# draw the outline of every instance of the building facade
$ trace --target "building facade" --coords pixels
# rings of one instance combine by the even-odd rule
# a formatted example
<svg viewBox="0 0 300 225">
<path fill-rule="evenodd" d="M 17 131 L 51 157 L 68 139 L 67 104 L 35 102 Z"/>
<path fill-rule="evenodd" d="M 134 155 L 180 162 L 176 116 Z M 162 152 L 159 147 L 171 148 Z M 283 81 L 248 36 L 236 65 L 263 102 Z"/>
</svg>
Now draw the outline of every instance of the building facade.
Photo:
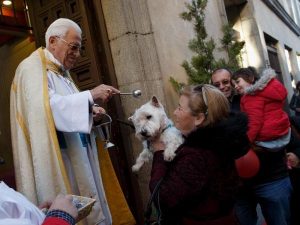
<svg viewBox="0 0 300 225">
<path fill-rule="evenodd" d="M 182 82 L 186 82 L 187 78 L 184 69 L 180 66 L 184 60 L 189 60 L 193 54 L 188 48 L 188 42 L 195 36 L 191 23 L 185 21 L 180 18 L 179 14 L 185 10 L 185 1 L 181 0 L 69 0 L 65 1 L 43 0 L 38 1 L 28 0 L 30 25 L 33 29 L 33 33 L 28 39 L 28 35 L 18 36 L 0 46 L 0 66 L 1 70 L 0 79 L 1 92 L 0 97 L 1 110 L 0 125 L 0 155 L 7 162 L 1 166 L 1 174 L 9 174 L 13 168 L 11 151 L 9 121 L 9 88 L 14 75 L 14 71 L 20 61 L 30 54 L 36 48 L 44 45 L 44 33 L 48 25 L 58 17 L 67 17 L 79 23 L 83 31 L 83 42 L 84 50 L 83 55 L 76 68 L 72 71 L 74 80 L 82 90 L 89 89 L 101 83 L 110 83 L 126 93 L 139 88 L 142 92 L 142 98 L 134 98 L 129 96 L 115 97 L 106 107 L 113 120 L 113 131 L 112 140 L 117 146 L 115 150 L 111 150 L 111 156 L 124 192 L 138 220 L 142 219 L 142 210 L 146 203 L 149 195 L 148 183 L 151 164 L 147 165 L 137 174 L 131 173 L 131 167 L 143 146 L 135 139 L 134 132 L 126 123 L 127 119 L 134 111 L 138 107 L 155 95 L 160 99 L 170 117 L 177 105 L 178 98 L 169 81 L 170 76 Z M 238 38 L 246 43 L 242 55 L 242 66 L 253 66 L 261 70 L 268 66 L 273 67 L 288 90 L 290 99 L 293 93 L 292 81 L 300 81 L 300 0 L 208 0 L 206 11 L 206 28 L 209 36 L 214 38 L 217 43 L 222 36 L 222 26 L 229 22 L 235 30 Z M 216 57 L 226 57 L 226 52 L 215 52 Z"/>
<path fill-rule="evenodd" d="M 233 24 L 241 39 L 245 41 L 245 47 L 243 55 L 243 66 L 251 65 L 259 69 L 270 66 L 277 72 L 278 78 L 282 81 L 289 92 L 288 100 L 290 99 L 293 93 L 292 87 L 300 78 L 299 67 L 300 35 L 299 18 L 300 2 L 297 0 L 291 0 L 287 1 L 281 0 L 263 0 L 261 1 L 253 0 L 247 1 L 227 1 L 226 11 L 230 22 Z"/>
</svg>

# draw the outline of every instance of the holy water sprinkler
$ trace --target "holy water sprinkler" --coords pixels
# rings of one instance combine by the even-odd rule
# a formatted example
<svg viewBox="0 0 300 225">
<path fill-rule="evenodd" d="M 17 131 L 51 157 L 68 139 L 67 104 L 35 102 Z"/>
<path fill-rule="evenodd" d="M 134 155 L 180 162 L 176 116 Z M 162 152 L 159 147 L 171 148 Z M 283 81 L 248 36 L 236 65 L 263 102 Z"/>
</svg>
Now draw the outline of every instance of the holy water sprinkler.
<svg viewBox="0 0 300 225">
<path fill-rule="evenodd" d="M 111 128 L 112 119 L 111 118 L 108 114 L 103 114 L 103 119 L 102 117 L 101 123 L 93 127 L 96 134 L 100 139 L 100 140 L 104 141 L 104 148 L 106 149 L 110 148 L 114 146 L 114 144 L 110 142 Z"/>
<path fill-rule="evenodd" d="M 130 93 L 122 93 L 122 92 L 118 94 L 123 95 L 132 95 L 132 96 L 137 98 L 141 96 L 142 93 L 141 90 L 135 90 Z"/>
</svg>

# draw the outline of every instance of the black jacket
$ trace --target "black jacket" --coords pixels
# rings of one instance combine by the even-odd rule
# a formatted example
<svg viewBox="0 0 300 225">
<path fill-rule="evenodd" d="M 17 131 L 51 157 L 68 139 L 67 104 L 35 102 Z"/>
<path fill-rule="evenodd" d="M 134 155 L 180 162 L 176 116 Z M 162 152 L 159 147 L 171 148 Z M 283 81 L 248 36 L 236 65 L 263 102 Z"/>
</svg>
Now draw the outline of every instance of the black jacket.
<svg viewBox="0 0 300 225">
<path fill-rule="evenodd" d="M 290 108 L 295 111 L 295 115 L 298 116 L 300 116 L 300 112 L 298 112 L 297 113 L 296 108 L 300 108 L 300 93 L 299 95 L 293 94 L 291 101 L 289 105 Z"/>
<path fill-rule="evenodd" d="M 224 120 L 212 127 L 199 128 L 194 132 L 189 135 L 186 139 L 184 144 L 191 147 L 196 146 L 201 148 L 210 149 L 219 153 L 227 157 L 231 157 L 232 159 L 236 159 L 246 154 L 250 147 L 247 135 L 247 124 L 248 122 L 247 117 L 244 113 L 236 112 L 231 112 L 228 118 Z"/>
<path fill-rule="evenodd" d="M 231 111 L 234 112 L 240 112 L 240 103 L 241 95 L 237 94 L 233 94 L 229 100 L 230 106 Z"/>
</svg>

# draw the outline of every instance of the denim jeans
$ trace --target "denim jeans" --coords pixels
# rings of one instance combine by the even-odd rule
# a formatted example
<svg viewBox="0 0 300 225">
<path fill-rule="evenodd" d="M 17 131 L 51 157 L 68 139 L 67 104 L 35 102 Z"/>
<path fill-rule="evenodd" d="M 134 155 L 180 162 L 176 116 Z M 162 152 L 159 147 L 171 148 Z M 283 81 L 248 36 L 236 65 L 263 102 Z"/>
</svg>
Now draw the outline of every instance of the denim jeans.
<svg viewBox="0 0 300 225">
<path fill-rule="evenodd" d="M 242 225 L 256 225 L 258 220 L 256 209 L 257 204 L 260 204 L 262 211 L 264 217 L 268 225 L 290 225 L 290 199 L 292 191 L 291 183 L 289 177 L 285 178 L 281 179 L 271 182 L 244 188 L 239 194 L 235 208 L 236 214 L 241 224 Z"/>
</svg>

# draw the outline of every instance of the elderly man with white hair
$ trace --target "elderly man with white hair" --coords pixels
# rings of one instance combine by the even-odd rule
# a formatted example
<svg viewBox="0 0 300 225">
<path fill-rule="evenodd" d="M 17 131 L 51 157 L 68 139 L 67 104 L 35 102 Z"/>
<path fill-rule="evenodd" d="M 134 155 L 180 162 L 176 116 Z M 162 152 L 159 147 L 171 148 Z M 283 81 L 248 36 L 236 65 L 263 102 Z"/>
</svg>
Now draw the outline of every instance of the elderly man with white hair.
<svg viewBox="0 0 300 225">
<path fill-rule="evenodd" d="M 97 200 L 92 212 L 87 218 L 87 224 L 111 224 L 112 220 L 101 178 L 95 139 L 89 136 L 93 122 L 93 118 L 98 117 L 106 111 L 102 108 L 93 106 L 95 101 L 101 100 L 105 102 L 114 94 L 120 93 L 114 87 L 102 84 L 89 91 L 79 92 L 69 74 L 69 70 L 73 68 L 80 54 L 81 42 L 81 29 L 76 23 L 68 19 L 60 18 L 53 22 L 46 31 L 46 48 L 40 48 L 34 52 L 27 58 L 21 62 L 17 69 L 11 88 L 11 124 L 14 162 L 16 175 L 17 189 L 31 201 L 37 204 L 54 197 L 59 193 L 71 193 L 94 198 Z"/>
</svg>

